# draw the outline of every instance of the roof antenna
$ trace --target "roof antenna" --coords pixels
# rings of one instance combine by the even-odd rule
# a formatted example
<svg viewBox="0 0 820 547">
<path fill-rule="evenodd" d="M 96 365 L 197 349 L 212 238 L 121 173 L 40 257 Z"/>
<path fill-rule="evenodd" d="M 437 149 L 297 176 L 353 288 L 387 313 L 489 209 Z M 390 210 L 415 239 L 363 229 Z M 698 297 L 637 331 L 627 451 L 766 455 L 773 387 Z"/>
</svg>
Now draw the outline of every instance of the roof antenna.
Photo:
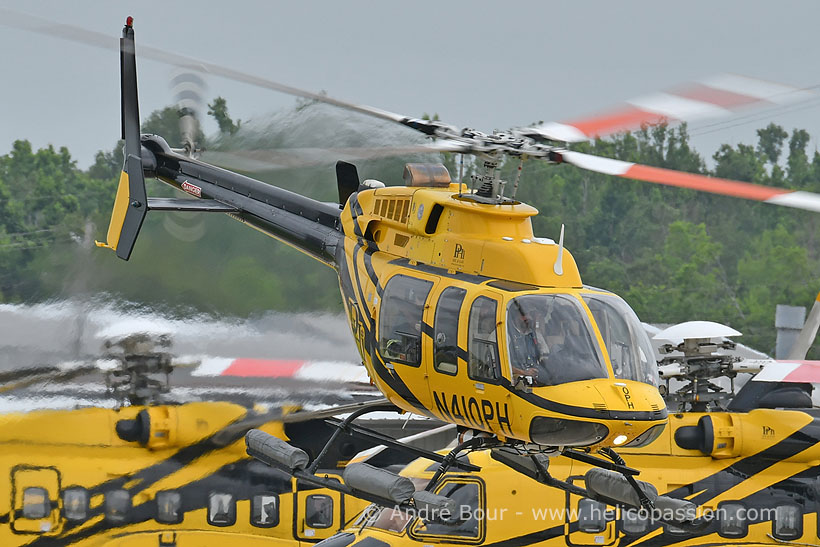
<svg viewBox="0 0 820 547">
<path fill-rule="evenodd" d="M 562 275 L 563 273 L 562 261 L 563 255 L 564 228 L 564 224 L 562 224 L 559 240 L 558 247 L 558 253 L 557 258 L 554 264 L 553 269 L 556 275 Z"/>
</svg>

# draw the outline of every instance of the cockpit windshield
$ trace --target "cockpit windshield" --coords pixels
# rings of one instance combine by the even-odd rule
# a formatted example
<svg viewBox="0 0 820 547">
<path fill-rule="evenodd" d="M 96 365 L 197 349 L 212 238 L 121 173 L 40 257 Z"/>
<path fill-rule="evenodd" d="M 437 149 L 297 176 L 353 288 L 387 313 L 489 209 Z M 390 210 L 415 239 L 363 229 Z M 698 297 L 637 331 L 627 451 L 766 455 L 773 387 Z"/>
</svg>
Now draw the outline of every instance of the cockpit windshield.
<svg viewBox="0 0 820 547">
<path fill-rule="evenodd" d="M 583 298 L 593 315 L 608 351 L 615 376 L 619 378 L 639 381 L 657 386 L 659 382 L 655 355 L 647 335 L 635 313 L 627 303 L 614 294 L 583 294 Z"/>
<path fill-rule="evenodd" d="M 607 374 L 597 349 L 587 316 L 579 301 L 567 296 L 548 294 L 533 294 L 515 297 L 507 307 L 507 337 L 513 381 L 522 376 L 531 377 L 535 386 L 553 385 L 596 378 L 605 378 Z"/>
</svg>

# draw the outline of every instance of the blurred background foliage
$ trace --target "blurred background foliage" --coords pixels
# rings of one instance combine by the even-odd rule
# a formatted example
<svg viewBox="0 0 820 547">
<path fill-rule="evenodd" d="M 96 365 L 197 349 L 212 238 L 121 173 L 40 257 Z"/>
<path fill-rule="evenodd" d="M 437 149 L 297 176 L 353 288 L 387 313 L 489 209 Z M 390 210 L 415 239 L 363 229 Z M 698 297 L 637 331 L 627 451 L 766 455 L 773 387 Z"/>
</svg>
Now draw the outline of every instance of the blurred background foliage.
<svg viewBox="0 0 820 547">
<path fill-rule="evenodd" d="M 95 163 L 86 171 L 78 169 L 67 148 L 33 150 L 28 141 L 17 141 L 6 155 L 0 157 L 0 302 L 36 302 L 74 297 L 123 299 L 152 306 L 172 315 L 196 312 L 247 317 L 267 311 L 342 311 L 336 273 L 304 255 L 222 215 L 183 213 L 149 214 L 130 263 L 118 260 L 113 253 L 94 250 L 93 239 L 104 240 L 122 161 L 121 144 L 97 154 Z M 820 215 L 725 197 L 619 179 L 531 160 L 525 164 L 518 197 L 540 209 L 533 221 L 535 235 L 556 238 L 563 223 L 566 227 L 565 244 L 575 257 L 586 284 L 607 288 L 626 298 L 644 322 L 669 323 L 702 318 L 728 324 L 744 333 L 743 343 L 773 354 L 775 332 L 773 326 L 776 304 L 811 305 L 820 287 L 818 241 Z M 622 160 L 775 186 L 820 192 L 820 154 L 807 152 L 808 133 L 771 124 L 759 130 L 757 144 L 722 145 L 712 158 L 712 169 L 690 145 L 686 127 L 655 126 L 621 136 L 579 145 L 575 149 Z M 413 145 L 422 142 L 407 130 L 305 101 L 256 123 L 230 120 L 225 99 L 218 98 L 209 106 L 223 133 L 203 141 L 206 151 L 284 150 L 290 148 L 346 148 Z M 255 177 L 320 200 L 335 201 L 336 191 L 333 151 L 301 166 L 253 173 Z M 389 185 L 401 183 L 402 167 L 406 161 L 443 161 L 457 177 L 460 158 L 427 155 L 356 161 L 362 178 L 377 178 Z M 141 131 L 163 135 L 172 146 L 179 146 L 178 111 L 172 106 L 146 117 Z M 173 189 L 149 180 L 149 195 L 173 195 Z M 504 178 L 514 181 L 518 160 L 503 165 Z M 470 158 L 464 161 L 465 183 L 473 169 Z"/>
</svg>

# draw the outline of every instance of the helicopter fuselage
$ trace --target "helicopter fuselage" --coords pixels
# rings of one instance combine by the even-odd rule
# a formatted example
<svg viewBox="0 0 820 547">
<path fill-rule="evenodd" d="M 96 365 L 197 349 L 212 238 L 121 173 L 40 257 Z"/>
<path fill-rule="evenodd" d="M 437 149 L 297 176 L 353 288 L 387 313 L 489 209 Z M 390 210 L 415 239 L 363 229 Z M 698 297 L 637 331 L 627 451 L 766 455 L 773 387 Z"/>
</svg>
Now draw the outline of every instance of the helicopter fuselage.
<svg viewBox="0 0 820 547">
<path fill-rule="evenodd" d="M 531 218 L 538 210 L 522 203 L 487 204 L 478 201 L 457 184 L 423 181 L 416 186 L 363 189 L 351 195 L 341 214 L 344 252 L 337 265 L 344 302 L 357 346 L 373 382 L 398 407 L 506 438 L 556 446 L 614 445 L 648 441 L 666 422 L 665 404 L 654 386 L 651 355 L 646 355 L 640 372 L 617 374 L 612 367 L 606 342 L 586 299 L 618 299 L 613 294 L 583 286 L 572 254 L 554 241 L 533 236 Z M 526 364 L 516 362 L 515 335 L 510 317 L 520 311 L 529 313 L 531 350 L 541 353 Z M 572 328 L 563 332 L 549 331 L 559 312 L 572 316 Z M 562 362 L 559 349 L 570 345 L 569 337 L 584 348 Z M 633 338 L 620 341 L 631 346 L 636 362 L 640 344 Z M 634 328 L 633 337 L 643 335 Z"/>
<path fill-rule="evenodd" d="M 188 193 L 236 209 L 228 215 L 292 246 L 336 270 L 348 319 L 363 362 L 374 384 L 398 407 L 508 439 L 548 446 L 622 446 L 646 443 L 660 432 L 667 420 L 666 407 L 659 393 L 651 347 L 633 311 L 617 295 L 584 286 L 572 255 L 558 242 L 533 236 L 531 218 L 538 210 L 521 202 L 486 203 L 445 177 L 416 176 L 408 186 L 372 188 L 362 184 L 341 206 L 325 203 L 176 154 L 159 136 L 142 136 L 142 166 L 145 173 Z M 128 193 L 129 175 L 123 172 L 107 240 L 118 241 L 120 224 L 133 200 Z M 527 324 L 521 331 L 512 328 L 516 318 Z"/>
</svg>

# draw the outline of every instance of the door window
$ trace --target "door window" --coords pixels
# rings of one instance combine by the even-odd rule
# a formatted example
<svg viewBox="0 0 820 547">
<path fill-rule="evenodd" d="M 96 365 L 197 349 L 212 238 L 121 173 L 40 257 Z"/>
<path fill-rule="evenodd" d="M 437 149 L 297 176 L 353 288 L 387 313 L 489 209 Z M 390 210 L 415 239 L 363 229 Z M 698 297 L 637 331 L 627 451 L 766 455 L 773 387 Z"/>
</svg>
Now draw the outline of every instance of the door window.
<svg viewBox="0 0 820 547">
<path fill-rule="evenodd" d="M 606 505 L 600 502 L 585 498 L 578 501 L 578 524 L 580 532 L 591 533 L 599 533 L 604 531 L 607 526 L 606 509 Z"/>
<path fill-rule="evenodd" d="M 178 492 L 172 491 L 161 491 L 156 494 L 157 514 L 157 521 L 162 523 L 175 524 L 182 522 L 183 518 L 181 508 L 181 496 Z"/>
<path fill-rule="evenodd" d="M 63 493 L 63 512 L 64 516 L 67 520 L 76 522 L 83 521 L 87 518 L 89 507 L 89 497 L 88 492 L 85 488 L 79 487 L 72 487 L 66 489 Z"/>
<path fill-rule="evenodd" d="M 252 499 L 251 516 L 251 524 L 258 527 L 275 527 L 279 522 L 279 500 L 277 495 L 272 493 L 255 494 Z"/>
<path fill-rule="evenodd" d="M 435 493 L 453 499 L 459 512 L 451 521 L 445 522 L 439 520 L 427 521 L 420 519 L 415 523 L 412 529 L 412 534 L 418 536 L 454 536 L 460 538 L 479 538 L 483 529 L 483 502 L 480 485 L 476 482 L 469 482 L 447 481 Z"/>
<path fill-rule="evenodd" d="M 722 537 L 733 538 L 739 538 L 747 535 L 748 527 L 748 523 L 746 519 L 746 509 L 743 504 L 736 502 L 729 502 L 719 504 L 717 513 L 719 518 L 719 533 Z"/>
<path fill-rule="evenodd" d="M 122 489 L 106 492 L 104 501 L 105 511 L 105 517 L 108 522 L 119 524 L 124 523 L 127 521 L 131 507 L 131 500 L 129 491 Z"/>
<path fill-rule="evenodd" d="M 452 375 L 458 374 L 458 320 L 462 304 L 466 294 L 465 288 L 449 287 L 442 292 L 437 304 L 434 325 L 434 364 L 436 371 Z"/>
<path fill-rule="evenodd" d="M 789 504 L 779 505 L 775 508 L 775 517 L 772 524 L 772 534 L 777 538 L 783 540 L 794 540 L 800 538 L 803 532 L 803 515 L 800 506 Z"/>
<path fill-rule="evenodd" d="M 330 496 L 319 494 L 307 496 L 305 504 L 305 522 L 308 527 L 313 528 L 330 528 L 333 523 L 333 500 Z"/>
<path fill-rule="evenodd" d="M 480 296 L 474 300 L 470 311 L 468 331 L 468 350 L 469 354 L 468 369 L 468 375 L 471 379 L 494 382 L 501 378 L 497 340 L 497 302 L 491 298 Z"/>
<path fill-rule="evenodd" d="M 386 360 L 414 366 L 419 366 L 421 359 L 421 328 L 425 302 L 433 284 L 432 282 L 397 274 L 389 280 L 385 288 L 380 311 L 379 338 L 381 356 Z"/>
<path fill-rule="evenodd" d="M 215 526 L 229 526 L 234 524 L 236 520 L 236 503 L 234 497 L 227 493 L 213 492 L 209 495 L 208 506 L 208 523 Z"/>
</svg>

